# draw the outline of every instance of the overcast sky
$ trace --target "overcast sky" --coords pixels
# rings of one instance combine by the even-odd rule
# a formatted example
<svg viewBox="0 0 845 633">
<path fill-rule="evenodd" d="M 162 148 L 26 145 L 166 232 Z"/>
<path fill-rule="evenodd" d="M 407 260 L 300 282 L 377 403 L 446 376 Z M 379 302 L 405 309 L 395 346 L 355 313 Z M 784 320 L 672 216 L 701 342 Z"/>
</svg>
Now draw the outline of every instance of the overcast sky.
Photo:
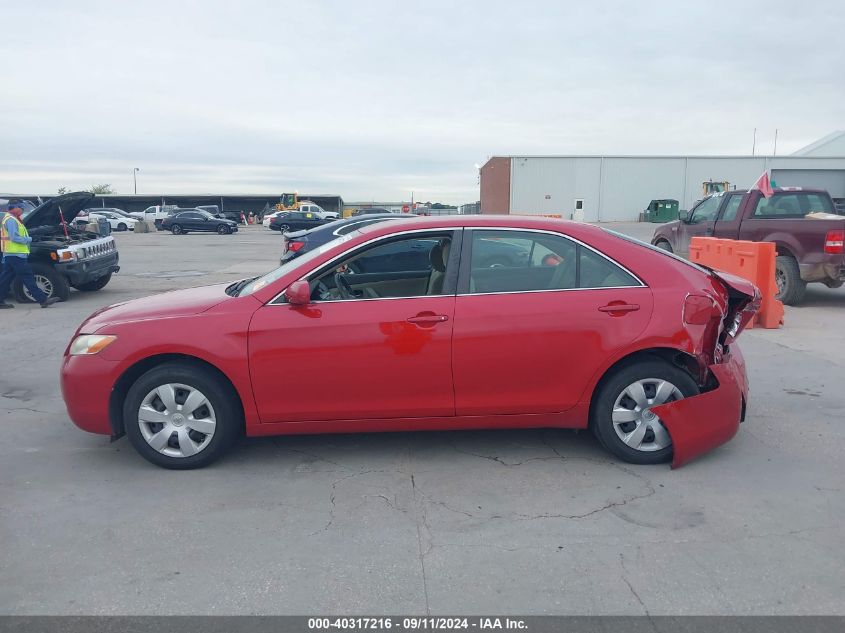
<svg viewBox="0 0 845 633">
<path fill-rule="evenodd" d="M 757 127 L 757 153 L 771 152 L 775 128 L 779 128 L 778 154 L 789 153 L 845 125 L 845 2 L 840 1 L 711 1 L 491 2 L 384 1 L 90 2 L 0 0 L 0 81 L 0 192 L 53 193 L 59 187 L 86 188 L 95 183 L 111 183 L 120 194 L 132 192 L 132 167 L 139 167 L 139 193 L 177 192 L 338 193 L 348 201 L 409 199 L 463 203 L 478 199 L 477 165 L 496 154 L 751 154 L 752 128 Z"/>
</svg>

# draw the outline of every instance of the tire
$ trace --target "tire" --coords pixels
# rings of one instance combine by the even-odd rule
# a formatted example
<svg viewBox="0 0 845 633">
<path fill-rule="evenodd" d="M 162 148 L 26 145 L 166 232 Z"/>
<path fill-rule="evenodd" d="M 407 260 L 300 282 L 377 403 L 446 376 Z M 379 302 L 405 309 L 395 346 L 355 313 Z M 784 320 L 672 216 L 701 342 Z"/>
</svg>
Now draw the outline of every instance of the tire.
<svg viewBox="0 0 845 633">
<path fill-rule="evenodd" d="M 242 432 L 243 420 L 235 391 L 227 381 L 204 367 L 187 362 L 171 362 L 155 367 L 144 374 L 130 387 L 124 402 L 123 413 L 124 427 L 130 442 L 138 453 L 151 463 L 168 469 L 183 470 L 205 467 L 220 458 L 230 449 Z M 186 396 L 197 394 L 202 403 L 186 415 L 181 413 L 181 406 L 187 402 Z M 173 387 L 174 399 L 170 409 L 157 393 L 164 393 L 167 400 L 168 386 Z M 146 412 L 146 421 L 140 418 L 142 404 Z M 171 410 L 174 402 L 180 407 Z M 197 411 L 196 420 L 192 419 Z"/>
<path fill-rule="evenodd" d="M 117 231 L 126 231 L 128 230 L 128 226 L 124 223 L 120 222 L 117 227 Z"/>
<path fill-rule="evenodd" d="M 798 305 L 803 299 L 806 289 L 806 282 L 801 279 L 800 272 L 797 262 L 794 258 L 788 255 L 776 256 L 776 281 L 778 288 L 778 293 L 775 297 L 783 303 L 792 306 Z"/>
<path fill-rule="evenodd" d="M 96 291 L 100 290 L 106 286 L 110 281 L 113 273 L 110 273 L 93 281 L 75 286 L 76 289 L 82 291 Z"/>
<path fill-rule="evenodd" d="M 281 224 L 278 230 L 282 233 L 289 231 L 291 227 L 287 224 Z"/>
<path fill-rule="evenodd" d="M 602 381 L 593 401 L 590 424 L 593 432 L 601 444 L 611 453 L 621 460 L 635 464 L 654 464 L 670 461 L 673 452 L 671 438 L 656 415 L 649 416 L 648 408 L 658 404 L 696 395 L 701 393 L 695 381 L 687 372 L 662 360 L 655 358 L 640 361 L 620 367 Z M 643 386 L 646 406 L 642 408 L 644 415 L 632 409 L 639 407 L 628 390 L 638 384 Z M 655 392 L 660 385 L 668 385 L 664 392 L 664 397 Z M 614 414 L 614 408 L 630 410 L 631 414 Z M 630 443 L 638 442 L 638 447 L 633 447 L 623 439 L 628 436 Z M 623 421 L 630 416 L 632 421 Z"/>
<path fill-rule="evenodd" d="M 674 252 L 671 245 L 668 241 L 664 240 L 659 240 L 653 245 L 658 248 L 667 252 L 672 253 Z"/>
<path fill-rule="evenodd" d="M 48 297 L 56 297 L 61 301 L 65 301 L 69 298 L 70 292 L 70 286 L 66 278 L 49 265 L 36 263 L 31 265 L 36 281 L 39 285 L 48 295 Z M 28 292 L 20 281 L 15 280 L 12 287 L 14 295 L 19 303 L 34 303 L 34 300 L 29 296 Z"/>
<path fill-rule="evenodd" d="M 224 225 L 219 225 L 217 229 L 217 233 L 221 235 L 225 235 L 230 233 L 230 230 L 228 226 Z"/>
<path fill-rule="evenodd" d="M 171 230 L 172 234 L 176 235 L 180 235 L 185 233 L 185 232 L 182 227 L 178 224 L 174 224 L 173 226 L 172 224 Z"/>
</svg>

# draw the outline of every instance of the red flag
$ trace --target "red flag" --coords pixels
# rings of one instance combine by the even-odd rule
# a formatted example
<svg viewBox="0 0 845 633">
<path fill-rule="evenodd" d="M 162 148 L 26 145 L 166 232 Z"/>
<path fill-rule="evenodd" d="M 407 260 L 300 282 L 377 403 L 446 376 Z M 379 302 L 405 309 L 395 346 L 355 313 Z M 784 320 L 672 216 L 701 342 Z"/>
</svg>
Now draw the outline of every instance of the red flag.
<svg viewBox="0 0 845 633">
<path fill-rule="evenodd" d="M 772 196 L 774 192 L 772 188 L 768 171 L 765 171 L 758 179 L 751 188 L 760 190 L 762 194 L 766 199 Z"/>
</svg>

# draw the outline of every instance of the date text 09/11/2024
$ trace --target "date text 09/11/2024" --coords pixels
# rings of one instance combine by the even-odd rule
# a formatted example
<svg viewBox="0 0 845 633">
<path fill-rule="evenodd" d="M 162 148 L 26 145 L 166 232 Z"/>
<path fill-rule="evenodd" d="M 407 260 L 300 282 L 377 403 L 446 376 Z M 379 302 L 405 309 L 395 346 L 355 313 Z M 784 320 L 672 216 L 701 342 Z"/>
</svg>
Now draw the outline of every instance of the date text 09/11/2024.
<svg viewBox="0 0 845 633">
<path fill-rule="evenodd" d="M 515 618 L 483 617 L 472 618 L 460 617 L 405 617 L 401 619 L 388 617 L 335 617 L 308 618 L 308 630 L 394 630 L 406 631 L 429 630 L 524 630 L 528 627 L 524 620 Z"/>
</svg>

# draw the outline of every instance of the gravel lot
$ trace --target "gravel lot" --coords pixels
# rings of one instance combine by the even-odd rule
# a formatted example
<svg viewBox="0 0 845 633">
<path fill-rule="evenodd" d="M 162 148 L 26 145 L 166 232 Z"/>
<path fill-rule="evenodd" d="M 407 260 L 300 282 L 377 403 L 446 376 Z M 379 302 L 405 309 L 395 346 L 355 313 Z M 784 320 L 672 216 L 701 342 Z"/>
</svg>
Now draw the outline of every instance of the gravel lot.
<svg viewBox="0 0 845 633">
<path fill-rule="evenodd" d="M 666 466 L 636 467 L 615 462 L 587 434 L 568 431 L 470 432 L 298 437 L 246 440 L 222 462 L 202 471 L 169 472 L 142 461 L 123 439 L 115 443 L 76 429 L 66 416 L 57 380 L 61 354 L 78 322 L 99 306 L 161 291 L 244 277 L 270 269 L 278 259 L 280 237 L 256 226 L 234 235 L 117 234 L 122 270 L 101 293 L 73 293 L 70 301 L 47 310 L 22 306 L 2 313 L 0 397 L 3 436 L 0 454 L 0 614 L 306 614 L 310 613 L 679 614 L 845 614 L 845 551 L 840 533 L 845 522 L 845 392 L 843 388 L 845 291 L 810 286 L 805 307 L 787 309 L 784 329 L 747 331 L 741 338 L 753 385 L 748 417 L 735 440 L 675 472 Z M 654 225 L 615 225 L 639 237 L 649 237 Z"/>
</svg>

